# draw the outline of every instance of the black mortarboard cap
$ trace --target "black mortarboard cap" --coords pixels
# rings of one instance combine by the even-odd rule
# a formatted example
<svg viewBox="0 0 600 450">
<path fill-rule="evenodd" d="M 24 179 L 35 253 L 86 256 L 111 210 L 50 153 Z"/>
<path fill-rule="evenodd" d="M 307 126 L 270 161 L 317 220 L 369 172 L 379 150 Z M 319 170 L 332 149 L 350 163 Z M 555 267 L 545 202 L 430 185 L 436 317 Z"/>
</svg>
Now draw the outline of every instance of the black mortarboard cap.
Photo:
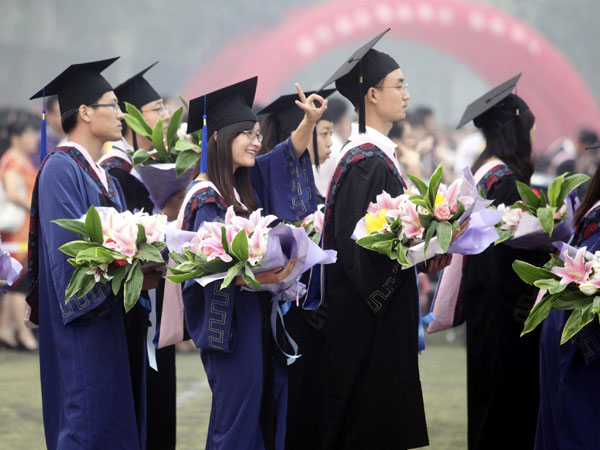
<svg viewBox="0 0 600 450">
<path fill-rule="evenodd" d="M 485 94 L 468 105 L 456 129 L 458 129 L 494 107 L 511 94 L 522 74 L 520 72 L 519 74 L 497 86 Z"/>
<path fill-rule="evenodd" d="M 337 90 L 345 97 L 349 99 L 358 110 L 359 122 L 359 131 L 362 133 L 366 132 L 365 121 L 364 98 L 369 88 L 373 87 L 386 76 L 393 71 L 400 67 L 393 58 L 382 52 L 377 51 L 372 48 L 390 29 L 388 28 L 353 53 L 323 85 L 319 92 L 335 81 Z"/>
<path fill-rule="evenodd" d="M 207 145 L 208 137 L 226 126 L 245 121 L 258 122 L 258 117 L 251 109 L 253 104 L 256 91 L 258 77 L 254 77 L 195 98 L 189 101 L 189 112 L 187 134 L 202 129 L 202 137 L 200 173 L 205 173 L 207 169 Z"/>
<path fill-rule="evenodd" d="M 187 132 L 190 133 L 202 129 L 204 113 L 207 119 L 207 128 L 209 136 L 224 127 L 236 123 L 246 121 L 259 122 L 258 118 L 251 108 L 254 100 L 257 84 L 258 77 L 254 77 L 240 82 L 192 99 L 189 103 L 189 115 Z"/>
<path fill-rule="evenodd" d="M 300 99 L 296 92 L 295 94 L 281 96 L 257 113 L 260 115 L 266 115 L 266 114 L 275 116 L 281 130 L 284 131 L 295 129 L 300 123 L 304 115 L 304 111 L 296 105 L 295 101 Z M 333 93 L 336 89 L 326 89 L 318 93 L 324 98 L 326 98 Z M 317 91 L 310 91 L 304 93 L 307 98 Z"/>
<path fill-rule="evenodd" d="M 600 148 L 600 140 L 590 145 L 585 147 L 586 150 L 596 149 Z"/>
<path fill-rule="evenodd" d="M 148 67 L 119 85 L 114 90 L 114 91 L 123 110 L 124 110 L 123 104 L 126 102 L 131 104 L 140 109 L 145 105 L 151 102 L 162 99 L 158 93 L 144 77 L 147 71 L 156 65 L 159 61 L 156 61 Z"/>
<path fill-rule="evenodd" d="M 51 95 L 58 95 L 58 99 L 60 107 L 61 113 L 76 109 L 83 104 L 91 104 L 107 92 L 113 90 L 112 87 L 100 73 L 117 60 L 118 57 L 113 58 L 91 62 L 71 65 L 41 90 L 32 96 L 30 100 Z"/>
</svg>

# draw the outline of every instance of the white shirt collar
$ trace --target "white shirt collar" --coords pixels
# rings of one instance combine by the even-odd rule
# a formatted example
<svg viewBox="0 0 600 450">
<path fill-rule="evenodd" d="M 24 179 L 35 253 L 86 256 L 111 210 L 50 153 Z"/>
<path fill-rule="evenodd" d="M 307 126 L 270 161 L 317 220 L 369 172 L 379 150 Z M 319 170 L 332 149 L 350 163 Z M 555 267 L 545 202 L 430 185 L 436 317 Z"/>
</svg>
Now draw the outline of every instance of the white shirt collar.
<svg viewBox="0 0 600 450">
<path fill-rule="evenodd" d="M 397 146 L 392 140 L 383 134 L 379 131 L 371 127 L 366 126 L 366 133 L 361 136 L 367 135 L 367 136 L 380 146 L 386 147 L 394 151 Z M 352 141 L 356 139 L 362 135 L 359 132 L 358 123 L 351 123 L 351 134 L 348 141 Z"/>
</svg>

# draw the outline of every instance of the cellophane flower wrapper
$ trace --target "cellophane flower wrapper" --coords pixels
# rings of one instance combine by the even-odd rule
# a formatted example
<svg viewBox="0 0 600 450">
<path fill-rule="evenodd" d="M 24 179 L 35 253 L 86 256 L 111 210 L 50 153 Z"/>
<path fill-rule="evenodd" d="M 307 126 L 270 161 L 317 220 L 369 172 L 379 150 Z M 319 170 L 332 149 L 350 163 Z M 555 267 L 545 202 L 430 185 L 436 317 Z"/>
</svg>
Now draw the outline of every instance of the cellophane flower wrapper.
<svg viewBox="0 0 600 450">
<path fill-rule="evenodd" d="M 68 262 L 76 268 L 65 292 L 66 304 L 75 295 L 81 298 L 94 288 L 97 283 L 111 283 L 113 294 L 117 296 L 122 289 L 125 309 L 129 311 L 138 301 L 141 291 L 144 276 L 142 268 L 146 265 L 163 265 L 164 261 L 161 252 L 166 246 L 164 239 L 164 230 L 167 220 L 165 215 L 151 215 L 144 212 L 131 213 L 130 211 L 119 212 L 113 208 L 92 206 L 81 219 L 63 219 L 52 221 L 56 224 L 79 235 L 81 239 L 69 242 L 58 249 L 69 256 Z"/>
<path fill-rule="evenodd" d="M 441 247 L 436 235 L 428 243 L 422 238 L 426 231 L 423 226 L 420 227 L 420 233 L 415 232 L 412 236 L 412 244 L 406 253 L 406 261 L 400 262 L 405 270 L 438 254 L 449 253 L 456 253 L 465 255 L 476 254 L 481 252 L 498 239 L 498 235 L 494 228 L 502 216 L 501 212 L 488 209 L 493 201 L 483 198 L 478 192 L 472 175 L 469 169 L 465 168 L 462 179 L 454 182 L 450 187 L 440 185 L 436 194 L 436 207 L 435 211 L 439 210 L 451 219 L 454 210 L 448 207 L 448 211 L 442 211 L 445 202 L 450 204 L 460 202 L 464 209 L 461 215 L 452 221 L 453 228 L 467 219 L 472 218 L 468 229 L 455 241 L 450 243 L 446 250 Z M 358 241 L 363 238 L 375 234 L 370 233 L 366 222 L 368 214 L 357 223 L 352 238 Z M 400 197 L 383 199 L 378 196 L 378 205 L 394 207 Z M 408 244 L 408 238 L 392 237 L 395 241 L 404 245 Z M 415 193 L 415 188 L 410 188 L 408 192 L 409 199 Z M 418 213 L 423 213 L 425 209 L 420 206 L 416 206 Z M 373 207 L 372 212 L 378 212 Z M 371 204 L 371 208 L 376 204 Z"/>
<path fill-rule="evenodd" d="M 513 269 L 525 283 L 533 285 L 541 289 L 538 298 L 525 323 L 522 335 L 530 332 L 543 322 L 552 309 L 565 310 L 572 310 L 571 314 L 564 326 L 561 338 L 561 345 L 573 339 L 584 328 L 593 321 L 600 320 L 600 250 L 593 254 L 587 251 L 586 247 L 576 248 L 562 242 L 556 242 L 555 247 L 559 249 L 559 256 L 550 255 L 550 261 L 542 267 L 534 266 L 526 262 L 517 260 L 513 264 Z"/>
<path fill-rule="evenodd" d="M 156 164 L 146 164 L 136 166 L 136 169 L 149 193 L 152 201 L 158 210 L 162 210 L 171 197 L 178 192 L 186 189 L 192 179 L 193 173 L 193 166 L 181 175 L 177 176 L 175 163 L 158 163 Z"/>
<path fill-rule="evenodd" d="M 8 251 L 3 250 L 2 246 L 2 242 L 0 239 L 0 283 L 6 282 L 7 285 L 10 286 L 20 277 L 23 267 L 19 261 L 12 257 Z"/>
</svg>

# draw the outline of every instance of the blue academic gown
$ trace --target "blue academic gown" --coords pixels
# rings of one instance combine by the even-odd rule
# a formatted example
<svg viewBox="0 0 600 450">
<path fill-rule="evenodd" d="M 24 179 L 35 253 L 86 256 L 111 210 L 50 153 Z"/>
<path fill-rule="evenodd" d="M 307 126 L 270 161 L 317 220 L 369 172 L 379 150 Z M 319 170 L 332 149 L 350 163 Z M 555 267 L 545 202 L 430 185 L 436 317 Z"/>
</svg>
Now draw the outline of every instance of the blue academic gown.
<svg viewBox="0 0 600 450">
<path fill-rule="evenodd" d="M 270 340 L 270 330 L 265 334 L 264 313 L 270 299 L 269 295 L 246 291 L 232 284 L 228 289 L 219 290 L 221 281 L 214 282 L 203 288 L 196 282 L 190 281 L 185 284 L 183 295 L 187 331 L 199 349 L 213 395 L 206 449 L 230 449 L 263 450 L 267 448 L 284 449 L 287 400 L 287 370 L 284 362 L 276 358 L 270 366 L 263 359 L 264 340 Z M 273 214 L 282 220 L 297 221 L 317 209 L 310 159 L 307 151 L 298 159 L 289 139 L 274 148 L 271 152 L 257 158 L 251 173 L 252 186 L 257 200 L 263 209 L 263 214 Z M 224 219 L 226 206 L 215 191 L 209 188 L 188 201 L 188 208 L 196 200 L 199 204 L 194 217 L 186 217 L 188 230 L 196 231 L 203 222 Z M 261 426 L 261 406 L 263 414 L 268 408 L 274 409 L 274 420 L 268 433 Z M 264 377 L 272 377 L 273 397 L 266 401 L 263 395 Z"/>
<path fill-rule="evenodd" d="M 86 449 L 120 449 L 135 450 L 141 448 L 137 428 L 123 318 L 124 310 L 121 299 L 112 295 L 110 284 L 98 284 L 84 298 L 70 300 L 66 305 L 64 294 L 75 268 L 67 262 L 67 256 L 57 249 L 65 243 L 77 239 L 77 235 L 50 222 L 55 219 L 78 218 L 85 214 L 90 206 L 108 206 L 93 178 L 64 152 L 54 152 L 48 158 L 39 177 L 39 339 L 40 368 L 44 425 L 47 448 L 51 450 Z M 125 200 L 116 182 L 118 199 L 111 205 L 120 210 L 125 209 Z"/>
<path fill-rule="evenodd" d="M 576 337 L 574 341 L 560 345 L 563 328 L 572 311 L 552 310 L 543 324 L 540 347 L 540 406 L 536 433 L 535 450 L 585 450 L 600 449 L 600 391 L 597 384 L 600 379 L 600 326 L 596 320 L 583 329 Z M 577 247 L 586 247 L 591 254 L 600 249 L 600 206 L 585 218 L 571 244 Z M 586 227 L 595 231 L 587 234 Z"/>
</svg>

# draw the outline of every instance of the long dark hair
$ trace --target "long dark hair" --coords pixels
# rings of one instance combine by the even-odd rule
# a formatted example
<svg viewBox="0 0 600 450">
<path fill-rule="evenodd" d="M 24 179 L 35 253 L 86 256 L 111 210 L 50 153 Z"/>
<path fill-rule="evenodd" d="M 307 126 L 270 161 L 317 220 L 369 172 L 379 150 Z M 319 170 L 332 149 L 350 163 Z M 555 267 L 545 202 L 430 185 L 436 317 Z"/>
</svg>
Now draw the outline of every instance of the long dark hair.
<svg viewBox="0 0 600 450">
<path fill-rule="evenodd" d="M 473 166 L 473 172 L 483 165 L 486 160 L 495 157 L 501 160 L 516 174 L 520 181 L 529 184 L 531 176 L 535 170 L 531 156 L 532 154 L 531 130 L 535 122 L 535 117 L 525 102 L 518 96 L 510 94 L 507 98 L 489 110 L 474 119 L 475 126 L 481 129 L 486 140 L 486 147 Z"/>
<path fill-rule="evenodd" d="M 222 128 L 218 132 L 218 138 L 215 142 L 214 135 L 209 137 L 207 148 L 207 174 L 210 181 L 214 183 L 223 198 L 228 205 L 234 205 L 234 210 L 238 213 L 242 213 L 246 211 L 241 203 L 247 207 L 249 212 L 256 210 L 259 206 L 254 196 L 250 178 L 250 168 L 246 167 L 239 167 L 233 174 L 232 142 L 238 135 L 247 130 L 251 130 L 254 126 L 256 122 L 246 121 L 236 123 Z M 234 193 L 234 188 L 238 192 L 241 202 L 237 200 Z"/>
<path fill-rule="evenodd" d="M 596 201 L 600 200 L 600 164 L 598 164 L 597 168 L 593 176 L 590 181 L 584 198 L 581 204 L 574 214 L 574 224 L 577 225 L 583 218 Z"/>
</svg>

